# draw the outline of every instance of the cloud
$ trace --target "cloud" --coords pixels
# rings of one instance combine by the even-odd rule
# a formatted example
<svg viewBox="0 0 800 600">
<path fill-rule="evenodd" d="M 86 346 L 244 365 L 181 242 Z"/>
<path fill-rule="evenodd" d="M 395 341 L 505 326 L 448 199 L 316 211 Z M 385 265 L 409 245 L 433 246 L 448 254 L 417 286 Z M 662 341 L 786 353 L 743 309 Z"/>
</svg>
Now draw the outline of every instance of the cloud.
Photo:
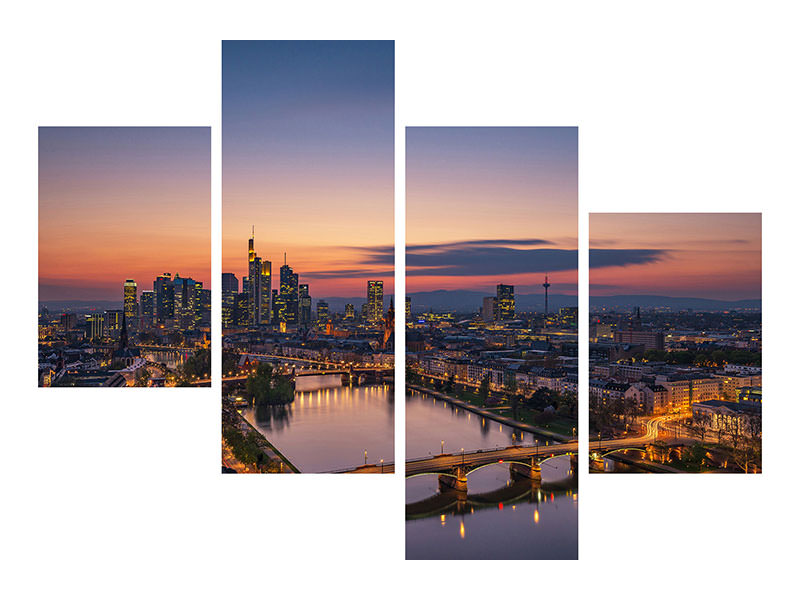
<svg viewBox="0 0 800 600">
<path fill-rule="evenodd" d="M 513 248 L 498 243 L 513 245 L 531 245 L 541 243 L 548 243 L 541 240 L 481 240 L 472 242 L 461 242 L 437 246 L 429 245 L 408 246 L 406 254 L 407 275 L 446 276 L 474 276 L 566 271 L 577 269 L 577 250 L 548 248 Z"/>
<path fill-rule="evenodd" d="M 654 263 L 659 261 L 667 256 L 668 251 L 660 249 L 602 249 L 592 248 L 589 255 L 590 263 L 590 268 L 597 268 L 617 266 L 625 266 Z"/>
<path fill-rule="evenodd" d="M 350 278 L 373 279 L 384 277 L 394 277 L 394 272 L 393 268 L 389 270 L 375 271 L 356 269 L 329 270 L 325 271 L 313 271 L 301 273 L 301 277 L 313 279 L 327 279 Z"/>
</svg>

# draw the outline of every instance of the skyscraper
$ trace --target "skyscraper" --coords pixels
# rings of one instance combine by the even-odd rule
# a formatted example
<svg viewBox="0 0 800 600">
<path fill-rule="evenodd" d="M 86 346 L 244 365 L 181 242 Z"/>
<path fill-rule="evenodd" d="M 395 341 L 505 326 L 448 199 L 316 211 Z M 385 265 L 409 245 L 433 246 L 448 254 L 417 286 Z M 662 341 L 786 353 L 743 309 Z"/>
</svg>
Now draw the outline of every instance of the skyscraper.
<svg viewBox="0 0 800 600">
<path fill-rule="evenodd" d="M 307 324 L 311 322 L 311 317 L 312 299 L 309 292 L 309 288 L 308 284 L 299 284 L 299 322 L 303 324 Z"/>
<path fill-rule="evenodd" d="M 135 281 L 131 279 L 127 279 L 124 283 L 123 288 L 123 300 L 124 312 L 128 322 L 133 322 L 138 318 L 137 295 L 137 285 Z"/>
<path fill-rule="evenodd" d="M 368 322 L 373 325 L 377 325 L 383 320 L 383 281 L 379 280 L 369 280 L 367 283 L 367 295 L 368 317 Z"/>
<path fill-rule="evenodd" d="M 150 327 L 154 324 L 155 318 L 155 291 L 142 291 L 140 298 L 140 312 L 144 326 L 146 327 Z"/>
<path fill-rule="evenodd" d="M 515 319 L 515 309 L 514 286 L 512 285 L 497 284 L 497 290 L 496 319 L 500 321 Z"/>
<path fill-rule="evenodd" d="M 266 325 L 271 321 L 271 261 L 266 260 L 262 260 L 261 265 L 261 270 L 259 290 L 260 305 L 258 319 L 259 324 Z"/>
<path fill-rule="evenodd" d="M 239 293 L 239 283 L 237 278 L 234 273 L 222 273 L 222 293 L 228 292 Z"/>
<path fill-rule="evenodd" d="M 353 304 L 349 303 L 348 302 L 345 306 L 345 319 L 348 320 L 354 320 L 355 318 L 355 309 Z"/>
<path fill-rule="evenodd" d="M 165 273 L 157 277 L 153 285 L 155 294 L 156 304 L 156 318 L 158 323 L 164 323 L 165 321 L 174 317 L 174 290 L 171 280 L 171 273 Z"/>
<path fill-rule="evenodd" d="M 90 340 L 102 338 L 104 334 L 104 316 L 100 313 L 93 313 L 86 316 L 87 330 L 87 334 Z"/>
<path fill-rule="evenodd" d="M 271 301 L 271 262 L 258 257 L 254 248 L 254 227 L 253 232 L 248 241 L 248 275 L 244 280 L 243 292 L 248 293 L 249 299 L 248 311 L 250 324 L 255 326 L 268 324 L 272 318 Z"/>
<path fill-rule="evenodd" d="M 321 300 L 317 302 L 317 320 L 319 323 L 323 323 L 327 321 L 329 317 L 329 307 L 327 301 Z"/>
<path fill-rule="evenodd" d="M 284 264 L 280 269 L 280 300 L 282 304 L 283 315 L 279 315 L 279 321 L 289 324 L 298 324 L 298 306 L 299 302 L 298 277 L 288 265 L 285 258 Z"/>
<path fill-rule="evenodd" d="M 411 322 L 412 318 L 411 305 L 411 299 L 410 297 L 406 297 L 405 302 L 405 314 L 406 324 L 412 323 Z"/>
</svg>

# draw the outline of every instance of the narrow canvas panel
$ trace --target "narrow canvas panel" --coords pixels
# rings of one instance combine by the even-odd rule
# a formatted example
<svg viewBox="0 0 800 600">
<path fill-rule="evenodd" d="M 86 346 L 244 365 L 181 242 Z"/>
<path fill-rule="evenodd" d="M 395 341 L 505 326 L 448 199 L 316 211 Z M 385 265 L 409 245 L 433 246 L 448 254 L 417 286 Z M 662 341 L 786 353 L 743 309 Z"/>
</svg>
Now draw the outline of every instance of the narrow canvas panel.
<svg viewBox="0 0 800 600">
<path fill-rule="evenodd" d="M 638 473 L 761 472 L 761 213 L 598 213 L 590 215 L 590 363 L 589 406 L 591 472 Z"/>
<path fill-rule="evenodd" d="M 393 389 L 394 349 L 394 43 L 390 41 L 227 41 L 223 43 L 223 93 L 222 454 L 222 472 L 252 473 L 335 472 L 389 473 L 393 471 L 394 417 Z"/>
<path fill-rule="evenodd" d="M 210 338 L 211 301 L 210 278 L 210 129 L 205 127 L 44 127 L 39 129 L 39 385 L 43 387 L 139 387 L 210 386 L 211 361 Z"/>
<path fill-rule="evenodd" d="M 406 365 L 406 558 L 411 559 L 577 559 L 577 456 L 578 316 L 577 312 L 578 128 L 519 127 L 451 128 L 407 128 Z"/>
</svg>

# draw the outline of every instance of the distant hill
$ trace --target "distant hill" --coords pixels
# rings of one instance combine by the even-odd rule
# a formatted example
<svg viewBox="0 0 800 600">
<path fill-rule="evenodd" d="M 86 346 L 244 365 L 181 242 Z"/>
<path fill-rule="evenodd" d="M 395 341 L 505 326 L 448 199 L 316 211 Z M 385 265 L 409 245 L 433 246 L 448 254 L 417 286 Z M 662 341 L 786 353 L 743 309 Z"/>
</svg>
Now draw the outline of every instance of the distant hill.
<svg viewBox="0 0 800 600">
<path fill-rule="evenodd" d="M 412 311 L 416 312 L 428 310 L 438 311 L 477 312 L 482 308 L 483 298 L 494 295 L 489 292 L 466 290 L 435 290 L 437 291 L 411 293 Z M 522 312 L 537 310 L 544 311 L 544 293 L 538 293 L 534 294 L 515 294 L 516 310 Z M 557 310 L 564 307 L 577 306 L 577 295 L 549 294 L 548 310 Z"/>
<path fill-rule="evenodd" d="M 645 309 L 658 308 L 670 308 L 674 310 L 722 310 L 745 309 L 761 309 L 761 299 L 749 299 L 730 301 L 701 298 L 685 297 L 675 297 L 652 295 L 614 295 L 612 296 L 590 296 L 590 308 L 595 309 L 604 307 L 609 309 L 614 307 L 631 309 L 638 307 Z"/>
<path fill-rule="evenodd" d="M 123 305 L 122 301 L 86 300 L 73 300 L 69 301 L 53 300 L 43 300 L 38 303 L 39 308 L 46 307 L 51 313 L 58 312 L 74 312 L 78 313 L 85 312 L 87 313 L 92 312 L 109 310 L 122 309 Z"/>
</svg>

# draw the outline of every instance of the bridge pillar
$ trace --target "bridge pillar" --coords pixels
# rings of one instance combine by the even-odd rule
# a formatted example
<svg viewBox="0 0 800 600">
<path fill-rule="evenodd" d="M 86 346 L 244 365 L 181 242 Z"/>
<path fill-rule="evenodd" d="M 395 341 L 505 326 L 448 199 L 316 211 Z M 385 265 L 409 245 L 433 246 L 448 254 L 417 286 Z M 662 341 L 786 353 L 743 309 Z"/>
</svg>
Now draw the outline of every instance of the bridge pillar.
<svg viewBox="0 0 800 600">
<path fill-rule="evenodd" d="M 541 466 L 536 463 L 535 458 L 532 458 L 530 465 L 514 462 L 510 463 L 510 471 L 512 475 L 518 475 L 536 482 L 541 481 Z"/>
<path fill-rule="evenodd" d="M 572 471 L 572 472 L 576 473 L 577 472 L 578 464 L 578 455 L 579 454 L 575 453 L 570 455 L 570 467 Z"/>
<path fill-rule="evenodd" d="M 466 470 L 462 467 L 458 465 L 452 474 L 443 474 L 439 475 L 439 486 L 441 492 L 452 490 L 459 492 L 467 492 L 467 483 Z"/>
</svg>

